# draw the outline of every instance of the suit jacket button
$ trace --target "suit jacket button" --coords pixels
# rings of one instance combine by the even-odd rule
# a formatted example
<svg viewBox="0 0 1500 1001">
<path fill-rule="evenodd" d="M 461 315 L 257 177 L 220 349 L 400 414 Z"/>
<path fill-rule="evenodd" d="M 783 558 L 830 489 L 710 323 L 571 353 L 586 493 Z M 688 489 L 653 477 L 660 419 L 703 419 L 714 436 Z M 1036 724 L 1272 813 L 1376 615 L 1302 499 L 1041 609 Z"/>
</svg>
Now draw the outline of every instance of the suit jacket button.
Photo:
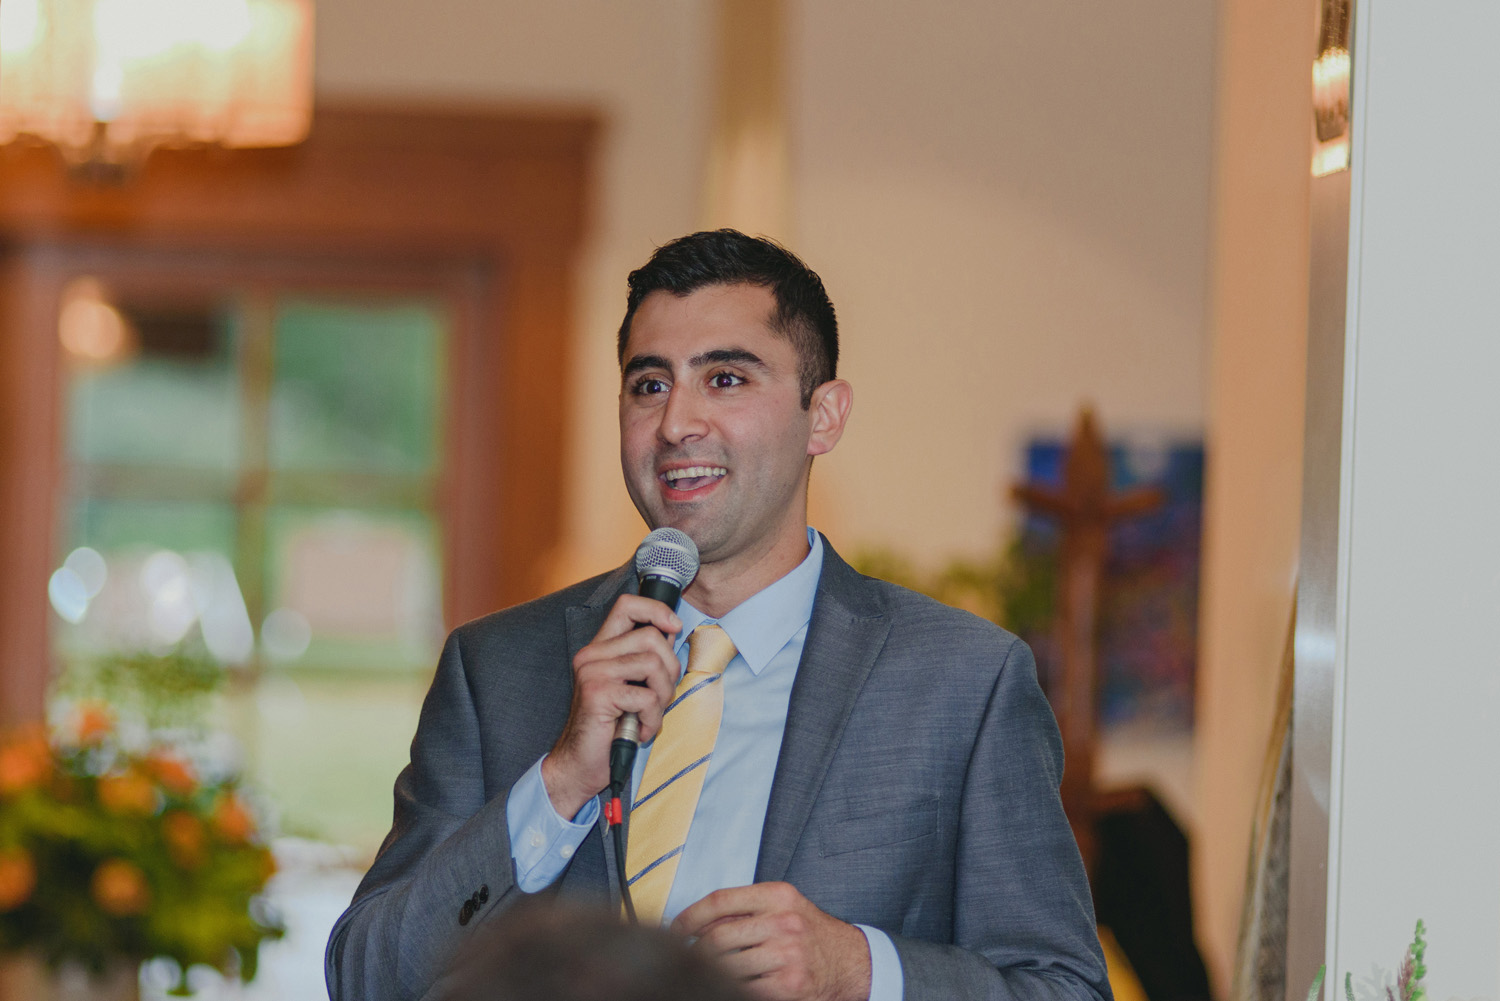
<svg viewBox="0 0 1500 1001">
<path fill-rule="evenodd" d="M 487 885 L 482 885 L 478 894 L 478 898 L 481 905 L 488 902 L 489 897 L 489 889 Z"/>
<path fill-rule="evenodd" d="M 460 912 L 459 921 L 461 925 L 466 925 L 472 917 L 475 909 L 472 901 L 465 901 Z"/>
</svg>

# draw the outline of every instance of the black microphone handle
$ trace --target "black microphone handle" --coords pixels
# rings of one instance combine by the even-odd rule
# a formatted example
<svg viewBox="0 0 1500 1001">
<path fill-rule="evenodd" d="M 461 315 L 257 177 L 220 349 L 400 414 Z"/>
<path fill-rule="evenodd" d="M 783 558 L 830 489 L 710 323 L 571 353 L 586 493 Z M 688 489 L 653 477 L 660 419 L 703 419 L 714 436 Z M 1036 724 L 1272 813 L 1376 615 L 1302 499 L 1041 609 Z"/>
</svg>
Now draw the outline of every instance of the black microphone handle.
<svg viewBox="0 0 1500 1001">
<path fill-rule="evenodd" d="M 643 597 L 659 601 L 667 605 L 670 609 L 674 609 L 681 595 L 680 585 L 674 581 L 665 577 L 648 575 L 643 577 L 640 582 L 639 594 Z M 637 627 L 648 624 L 640 623 Z"/>
</svg>

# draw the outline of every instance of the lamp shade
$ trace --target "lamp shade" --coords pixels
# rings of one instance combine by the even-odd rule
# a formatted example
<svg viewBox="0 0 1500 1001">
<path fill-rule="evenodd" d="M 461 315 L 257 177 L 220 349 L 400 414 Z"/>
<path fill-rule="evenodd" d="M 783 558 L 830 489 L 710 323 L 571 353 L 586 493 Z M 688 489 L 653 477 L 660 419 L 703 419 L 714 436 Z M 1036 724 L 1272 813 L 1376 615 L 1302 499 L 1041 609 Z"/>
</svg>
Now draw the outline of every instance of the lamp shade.
<svg viewBox="0 0 1500 1001">
<path fill-rule="evenodd" d="M 289 145 L 305 138 L 312 113 L 312 0 L 3 0 L 0 4 L 0 143 L 28 134 L 54 143 L 74 162 L 98 157 L 111 162 L 136 161 L 157 145 L 219 144 L 230 147 Z"/>
</svg>

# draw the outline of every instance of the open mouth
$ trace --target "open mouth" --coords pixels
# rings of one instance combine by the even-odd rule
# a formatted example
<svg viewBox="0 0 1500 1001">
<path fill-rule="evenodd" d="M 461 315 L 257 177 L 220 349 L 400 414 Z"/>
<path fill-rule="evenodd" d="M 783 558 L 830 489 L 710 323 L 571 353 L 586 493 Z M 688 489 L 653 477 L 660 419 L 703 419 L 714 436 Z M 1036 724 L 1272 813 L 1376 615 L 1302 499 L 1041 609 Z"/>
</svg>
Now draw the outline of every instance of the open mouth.
<svg viewBox="0 0 1500 1001">
<path fill-rule="evenodd" d="M 668 487 L 677 491 L 690 492 L 713 485 L 727 475 L 727 468 L 710 465 L 697 465 L 667 470 L 660 476 Z"/>
</svg>

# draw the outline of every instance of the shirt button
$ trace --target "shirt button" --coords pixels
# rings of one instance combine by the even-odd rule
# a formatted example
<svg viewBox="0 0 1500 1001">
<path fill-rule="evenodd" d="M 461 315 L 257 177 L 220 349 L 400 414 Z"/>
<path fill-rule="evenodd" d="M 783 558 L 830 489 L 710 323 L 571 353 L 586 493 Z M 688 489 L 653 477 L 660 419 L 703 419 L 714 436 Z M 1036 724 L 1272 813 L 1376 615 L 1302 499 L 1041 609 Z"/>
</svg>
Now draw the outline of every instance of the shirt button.
<svg viewBox="0 0 1500 1001">
<path fill-rule="evenodd" d="M 530 845 L 535 848 L 539 848 L 543 846 L 545 842 L 543 835 L 538 831 L 533 831 L 530 840 Z"/>
<path fill-rule="evenodd" d="M 571 858 L 571 857 L 574 852 L 573 846 L 565 845 L 559 849 L 559 853 L 562 858 L 567 859 Z"/>
</svg>

